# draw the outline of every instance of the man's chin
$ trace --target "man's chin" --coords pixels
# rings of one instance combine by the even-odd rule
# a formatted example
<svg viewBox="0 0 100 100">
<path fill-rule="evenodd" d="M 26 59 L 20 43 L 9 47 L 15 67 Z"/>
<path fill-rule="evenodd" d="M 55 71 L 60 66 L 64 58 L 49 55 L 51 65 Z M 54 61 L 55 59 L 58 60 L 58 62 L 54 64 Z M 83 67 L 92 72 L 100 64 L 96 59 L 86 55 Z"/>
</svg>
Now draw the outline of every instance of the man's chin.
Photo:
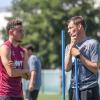
<svg viewBox="0 0 100 100">
<path fill-rule="evenodd" d="M 16 42 L 21 43 L 23 41 L 19 40 L 16 40 Z"/>
</svg>

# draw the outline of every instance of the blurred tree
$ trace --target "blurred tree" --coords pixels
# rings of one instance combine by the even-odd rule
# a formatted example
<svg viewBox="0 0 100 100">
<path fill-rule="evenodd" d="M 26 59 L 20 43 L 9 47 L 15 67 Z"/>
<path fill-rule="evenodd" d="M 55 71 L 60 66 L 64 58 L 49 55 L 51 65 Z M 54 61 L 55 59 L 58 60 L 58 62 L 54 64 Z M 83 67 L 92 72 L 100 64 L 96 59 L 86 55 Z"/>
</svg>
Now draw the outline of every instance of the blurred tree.
<svg viewBox="0 0 100 100">
<path fill-rule="evenodd" d="M 7 40 L 8 36 L 5 30 L 5 28 L 3 28 L 0 33 L 4 34 L 3 35 L 3 39 L 6 40 Z"/>
<path fill-rule="evenodd" d="M 100 9 L 96 8 L 94 8 L 94 4 L 93 0 L 13 0 L 13 4 L 11 9 L 12 11 L 13 17 L 20 17 L 24 21 L 25 31 L 25 37 L 23 40 L 23 44 L 25 45 L 30 43 L 33 44 L 34 47 L 36 52 L 41 59 L 43 64 L 43 68 L 54 68 L 58 66 L 61 66 L 61 34 L 60 34 L 62 29 L 65 29 L 66 32 L 65 21 L 71 17 L 76 15 L 80 15 L 84 17 L 86 20 L 87 27 L 87 31 L 88 35 L 92 36 L 96 36 L 95 32 L 100 31 Z M 66 44 L 67 44 L 69 40 L 67 32 L 66 33 Z"/>
</svg>

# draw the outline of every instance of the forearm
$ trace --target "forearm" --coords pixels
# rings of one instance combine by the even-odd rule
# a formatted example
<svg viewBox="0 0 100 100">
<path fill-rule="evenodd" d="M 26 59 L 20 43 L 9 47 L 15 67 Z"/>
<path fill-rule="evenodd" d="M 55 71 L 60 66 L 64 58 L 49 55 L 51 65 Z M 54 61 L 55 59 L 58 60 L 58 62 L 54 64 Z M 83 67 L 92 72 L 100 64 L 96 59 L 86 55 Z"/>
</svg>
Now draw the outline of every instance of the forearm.
<svg viewBox="0 0 100 100">
<path fill-rule="evenodd" d="M 29 83 L 29 85 L 34 87 L 33 84 L 34 86 L 35 82 L 31 76 Z"/>
<path fill-rule="evenodd" d="M 86 58 L 81 54 L 80 53 L 80 58 L 81 62 L 85 65 L 85 67 L 95 74 L 96 72 L 97 74 L 98 68 L 98 63 L 91 62 L 91 61 Z"/>
<path fill-rule="evenodd" d="M 30 80 L 30 75 L 31 77 L 30 73 L 31 72 L 27 73 L 26 73 L 22 75 L 22 79 L 23 78 L 27 80 Z"/>
<path fill-rule="evenodd" d="M 31 92 L 34 88 L 35 84 L 36 73 L 37 72 L 33 71 L 32 70 L 31 75 L 29 83 L 29 89 Z"/>
<path fill-rule="evenodd" d="M 36 76 L 36 71 L 34 70 L 31 72 L 30 83 L 35 84 Z"/>
<path fill-rule="evenodd" d="M 23 54 L 25 54 L 24 57 L 24 62 L 23 63 L 24 69 L 29 71 L 28 58 L 28 53 L 26 49 L 24 48 L 25 53 Z M 23 74 L 22 77 L 23 78 L 27 80 L 31 79 L 30 78 L 30 72 Z"/>
<path fill-rule="evenodd" d="M 24 47 L 25 54 L 24 52 L 25 56 L 24 54 L 24 60 L 23 65 L 24 63 L 23 67 L 24 65 L 24 69 L 28 69 L 29 71 L 28 59 L 28 53 L 26 49 Z"/>
<path fill-rule="evenodd" d="M 65 53 L 65 70 L 68 71 L 71 69 L 72 61 L 72 56 L 69 50 L 66 55 Z"/>
<path fill-rule="evenodd" d="M 30 74 L 29 67 L 27 61 L 24 63 L 24 69 L 29 71 L 29 72 L 22 75 L 22 79 L 23 78 L 27 80 L 29 80 L 31 75 Z"/>
<path fill-rule="evenodd" d="M 21 69 L 12 69 L 11 74 L 8 76 L 13 77 L 22 77 L 29 72 L 27 71 L 29 70 Z"/>
</svg>

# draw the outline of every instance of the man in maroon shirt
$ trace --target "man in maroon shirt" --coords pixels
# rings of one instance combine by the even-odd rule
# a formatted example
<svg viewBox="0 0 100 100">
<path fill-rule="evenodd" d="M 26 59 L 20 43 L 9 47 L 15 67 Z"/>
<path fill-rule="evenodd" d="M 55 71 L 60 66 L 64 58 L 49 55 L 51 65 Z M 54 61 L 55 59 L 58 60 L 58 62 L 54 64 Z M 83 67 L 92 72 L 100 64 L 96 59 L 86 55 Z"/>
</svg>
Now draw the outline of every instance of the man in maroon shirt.
<svg viewBox="0 0 100 100">
<path fill-rule="evenodd" d="M 28 66 L 27 61 L 27 50 L 26 50 L 20 46 L 20 43 L 24 35 L 23 32 L 23 28 L 22 21 L 18 19 L 12 19 L 14 20 L 10 20 L 7 25 L 6 29 L 7 31 L 8 36 L 9 34 L 9 39 L 6 41 L 4 43 L 0 48 L 0 100 L 23 100 L 22 85 L 21 78 L 29 79 L 29 75 L 30 75 Z"/>
</svg>

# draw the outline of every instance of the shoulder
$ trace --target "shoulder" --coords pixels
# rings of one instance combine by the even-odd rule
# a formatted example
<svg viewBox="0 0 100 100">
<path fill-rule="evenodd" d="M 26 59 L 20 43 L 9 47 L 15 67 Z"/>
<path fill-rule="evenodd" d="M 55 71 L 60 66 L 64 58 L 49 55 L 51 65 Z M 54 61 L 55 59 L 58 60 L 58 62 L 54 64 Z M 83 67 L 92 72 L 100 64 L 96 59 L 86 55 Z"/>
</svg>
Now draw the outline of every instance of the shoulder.
<svg viewBox="0 0 100 100">
<path fill-rule="evenodd" d="M 37 58 L 37 56 L 36 55 L 32 55 L 31 54 L 30 59 L 32 59 L 36 60 Z"/>
<path fill-rule="evenodd" d="M 10 50 L 11 49 L 8 45 L 4 44 L 0 46 L 0 51 L 6 50 Z"/>
<path fill-rule="evenodd" d="M 85 42 L 85 43 L 88 47 L 92 47 L 100 45 L 99 44 L 98 40 L 97 40 L 93 38 L 88 38 Z"/>
<path fill-rule="evenodd" d="M 96 39 L 92 38 L 88 38 L 86 42 L 90 43 L 91 44 L 98 44 L 99 43 Z"/>
<path fill-rule="evenodd" d="M 37 63 L 41 62 L 39 58 L 35 55 L 31 55 L 29 58 L 29 61 L 39 62 Z"/>
<path fill-rule="evenodd" d="M 6 54 L 8 54 L 6 55 L 10 54 L 11 48 L 10 48 L 6 45 L 2 44 L 4 45 L 0 46 L 0 56 L 2 56 Z"/>
</svg>

